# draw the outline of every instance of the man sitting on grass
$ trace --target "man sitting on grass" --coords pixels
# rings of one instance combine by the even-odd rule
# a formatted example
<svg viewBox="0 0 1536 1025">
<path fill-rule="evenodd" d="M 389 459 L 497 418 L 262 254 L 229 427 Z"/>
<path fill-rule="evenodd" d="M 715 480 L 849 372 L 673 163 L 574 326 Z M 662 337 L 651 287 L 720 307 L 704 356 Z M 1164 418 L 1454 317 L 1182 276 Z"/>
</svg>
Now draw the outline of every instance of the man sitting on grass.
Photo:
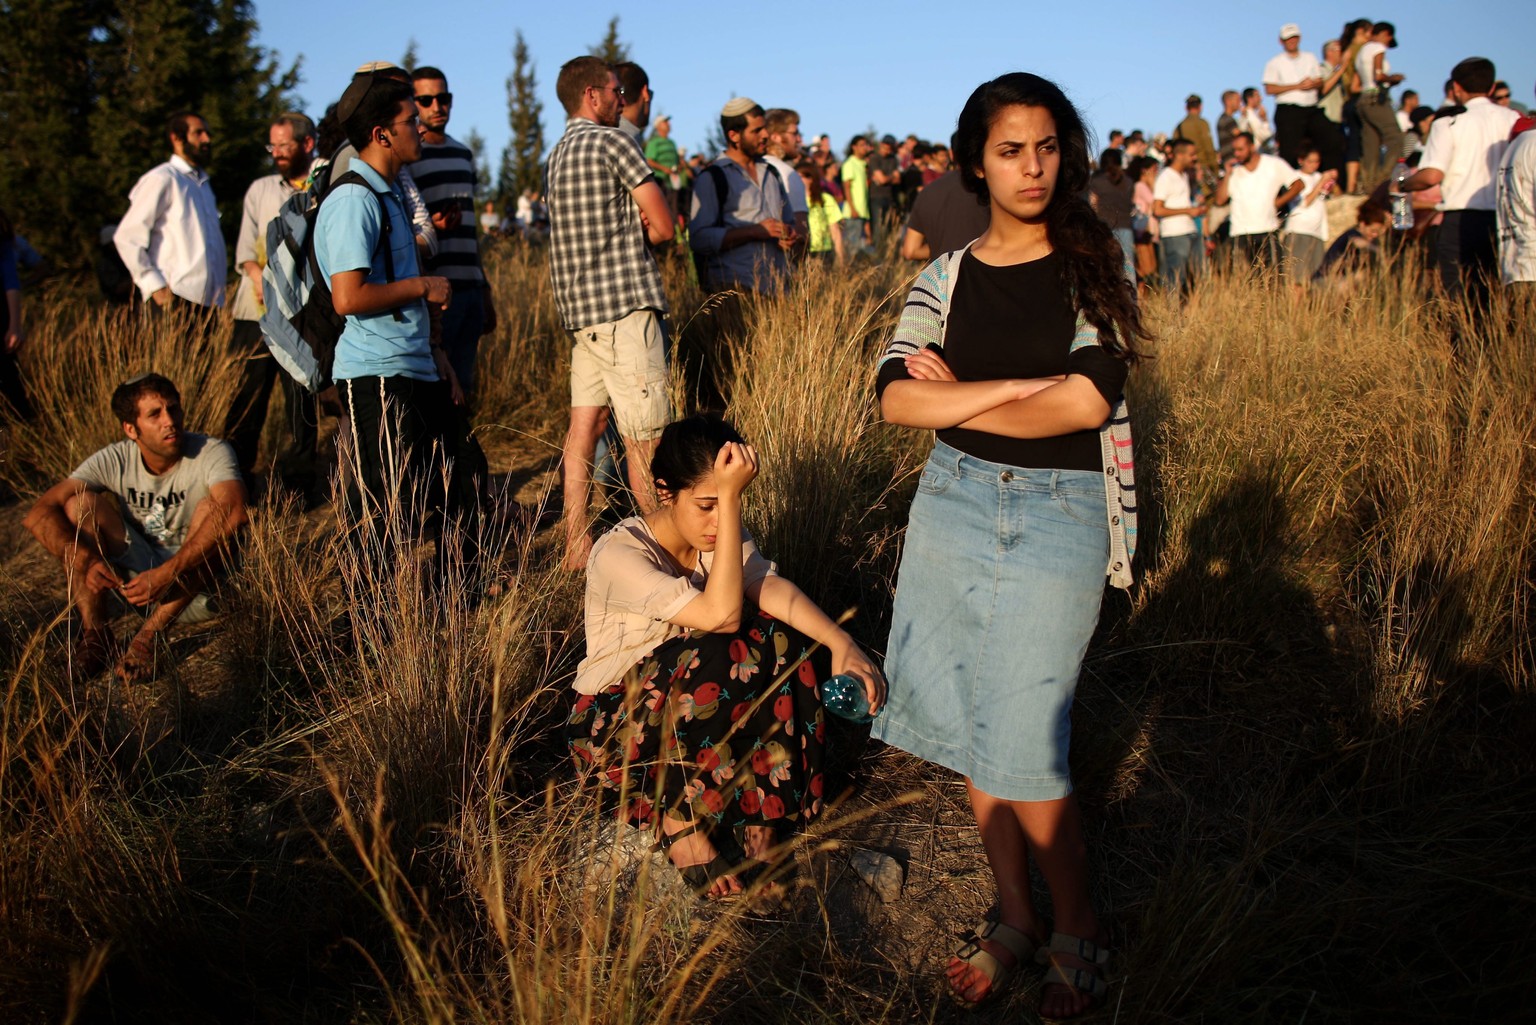
<svg viewBox="0 0 1536 1025">
<path fill-rule="evenodd" d="M 234 451 L 226 442 L 183 430 L 184 416 L 177 387 L 165 377 L 150 372 L 118 386 L 110 404 L 127 437 L 90 455 L 70 476 L 41 495 L 24 522 L 38 541 L 63 563 L 67 584 L 82 620 L 71 671 L 74 678 L 85 679 L 104 669 L 115 653 L 107 615 L 108 592 L 116 591 L 128 602 L 149 612 L 115 670 L 126 683 L 152 678 L 156 637 L 179 617 L 192 622 L 211 617 L 205 600 L 192 604 L 223 562 L 226 546 L 247 521 L 246 496 Z"/>
</svg>

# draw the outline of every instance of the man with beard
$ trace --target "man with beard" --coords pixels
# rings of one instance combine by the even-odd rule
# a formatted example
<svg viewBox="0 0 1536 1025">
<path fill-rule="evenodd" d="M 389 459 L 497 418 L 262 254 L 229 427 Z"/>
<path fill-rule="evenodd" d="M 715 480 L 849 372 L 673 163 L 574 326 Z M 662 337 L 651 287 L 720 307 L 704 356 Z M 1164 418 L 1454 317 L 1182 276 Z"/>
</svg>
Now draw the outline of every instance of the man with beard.
<svg viewBox="0 0 1536 1025">
<path fill-rule="evenodd" d="M 422 130 L 421 156 L 409 170 L 430 212 L 437 237 L 438 251 L 426 261 L 426 273 L 448 278 L 454 295 L 442 318 L 441 335 L 446 354 L 466 395 L 473 391 L 475 366 L 481 336 L 496 331 L 496 311 L 488 281 L 482 266 L 473 210 L 477 176 L 472 150 L 446 134 L 454 98 L 443 72 L 434 67 L 418 67 L 411 73 L 414 95 Z"/>
<path fill-rule="evenodd" d="M 173 153 L 170 159 L 143 175 L 130 192 L 130 206 L 113 235 L 115 245 L 143 299 L 164 312 L 183 302 L 202 315 L 217 309 L 224 302 L 227 255 L 219 225 L 217 203 L 205 168 L 211 158 L 211 137 L 203 117 L 193 112 L 179 112 L 170 117 L 166 128 Z M 211 328 L 214 318 L 205 315 L 202 322 Z"/>
<path fill-rule="evenodd" d="M 779 290 L 789 269 L 787 251 L 799 240 L 786 186 L 764 159 L 769 138 L 764 108 L 741 96 L 726 103 L 719 120 L 728 145 L 724 153 L 699 176 L 695 185 L 689 229 L 690 247 L 703 258 L 704 288 L 713 292 L 735 289 L 772 294 Z"/>
<path fill-rule="evenodd" d="M 789 108 L 772 108 L 764 114 L 767 133 L 764 160 L 774 170 L 787 190 L 797 234 L 808 235 L 809 207 L 806 187 L 795 168 L 802 156 L 802 141 L 799 113 Z"/>
<path fill-rule="evenodd" d="M 564 132 L 550 152 L 546 166 L 546 193 L 551 224 L 550 265 L 552 289 L 560 318 L 572 341 L 570 423 L 563 447 L 565 567 L 573 571 L 584 568 L 593 542 L 589 532 L 592 461 L 611 409 L 624 444 L 626 468 L 635 500 L 642 511 L 655 510 L 649 474 L 650 458 L 671 415 L 664 321 L 667 305 L 659 271 L 648 247 L 671 241 L 675 224 L 650 167 L 633 141 L 617 127 L 626 93 L 614 71 L 599 58 L 587 56 L 567 61 L 558 74 L 556 92 L 568 116 Z"/>
<path fill-rule="evenodd" d="M 89 456 L 70 476 L 41 495 L 23 522 L 39 543 L 62 564 L 80 622 L 70 668 L 72 677 L 81 681 L 104 669 L 117 652 L 108 617 L 109 591 L 147 612 L 147 618 L 117 665 L 117 675 L 127 683 L 154 677 L 157 638 L 175 621 L 198 622 L 213 615 L 205 596 L 230 544 L 247 521 L 245 492 L 232 448 L 222 441 L 186 431 L 178 388 L 165 377 L 151 372 L 124 383 L 113 392 L 111 408 L 127 436 Z"/>
<path fill-rule="evenodd" d="M 233 309 L 232 356 L 242 361 L 240 386 L 225 418 L 223 435 L 234 449 L 248 490 L 252 487 L 258 448 L 275 379 L 281 378 L 291 437 L 286 453 L 275 463 L 285 485 L 310 501 L 313 497 L 318 408 L 315 399 L 294 378 L 282 372 L 264 343 L 259 321 L 263 311 L 262 272 L 267 262 L 266 243 L 267 226 L 290 196 L 305 189 L 316 146 L 316 131 L 313 122 L 302 113 L 283 113 L 270 124 L 268 149 L 277 172 L 253 181 L 245 196 L 235 258 L 241 272 Z"/>
</svg>

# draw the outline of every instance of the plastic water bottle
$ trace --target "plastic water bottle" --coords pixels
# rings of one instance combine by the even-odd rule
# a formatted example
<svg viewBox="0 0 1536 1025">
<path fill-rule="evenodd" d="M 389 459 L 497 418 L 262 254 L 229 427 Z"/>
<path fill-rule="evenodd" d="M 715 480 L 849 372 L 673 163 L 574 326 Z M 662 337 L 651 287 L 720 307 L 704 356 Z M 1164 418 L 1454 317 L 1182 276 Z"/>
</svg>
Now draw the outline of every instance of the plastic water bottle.
<svg viewBox="0 0 1536 1025">
<path fill-rule="evenodd" d="M 820 685 L 820 693 L 824 707 L 835 714 L 852 722 L 862 724 L 872 722 L 876 716 L 870 712 L 870 706 L 863 683 L 857 678 L 847 674 L 836 674 Z"/>
<path fill-rule="evenodd" d="M 1405 160 L 1399 160 L 1393 172 L 1389 189 L 1393 229 L 1401 231 L 1411 229 L 1414 223 L 1410 194 L 1402 190 L 1401 186 L 1413 174 Z"/>
</svg>

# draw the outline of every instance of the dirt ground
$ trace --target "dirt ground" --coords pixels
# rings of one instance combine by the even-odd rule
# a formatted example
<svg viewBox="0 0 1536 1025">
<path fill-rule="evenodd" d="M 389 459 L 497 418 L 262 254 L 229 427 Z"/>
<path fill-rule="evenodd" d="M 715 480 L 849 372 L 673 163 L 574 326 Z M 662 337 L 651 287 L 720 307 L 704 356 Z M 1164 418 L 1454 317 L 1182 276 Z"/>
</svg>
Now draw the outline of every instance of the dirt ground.
<svg viewBox="0 0 1536 1025">
<path fill-rule="evenodd" d="M 990 877 L 960 779 L 869 740 L 864 730 L 837 722 L 832 727 L 834 780 L 842 779 L 845 794 L 796 852 L 800 868 L 793 897 L 762 923 L 789 936 L 824 935 L 842 964 L 836 975 L 842 980 L 868 980 L 868 993 L 838 993 L 836 1004 L 884 1009 L 890 1020 L 993 1022 L 1030 1017 L 1038 999 L 1038 973 L 1026 969 L 1022 982 L 978 1013 L 963 1012 L 943 996 L 940 974 L 959 935 L 986 915 L 993 899 Z M 104 674 L 80 688 L 70 699 L 92 708 L 118 759 L 170 757 L 207 739 L 187 722 L 219 717 L 225 693 L 237 690 L 220 655 L 225 642 L 223 616 L 206 623 L 172 630 L 153 681 L 125 687 Z M 14 499 L 0 507 L 0 606 L 7 614 L 10 636 L 22 643 L 48 623 L 59 637 L 66 621 L 64 576 L 21 525 L 28 504 Z M 542 543 L 549 544 L 558 512 L 558 451 L 547 441 L 492 428 L 480 434 L 492 470 L 492 488 L 504 505 L 541 518 Z M 855 868 L 854 855 L 862 851 L 889 855 L 899 867 L 903 885 L 886 902 Z M 286 515 L 297 544 L 334 529 L 335 517 L 329 503 L 303 514 L 257 503 L 254 517 Z M 653 899 L 692 909 L 695 929 L 707 927 L 722 911 L 689 901 L 657 854 Z M 112 625 L 124 643 L 137 627 L 137 614 L 124 608 Z M 551 765 L 550 775 L 563 774 L 564 765 Z"/>
</svg>

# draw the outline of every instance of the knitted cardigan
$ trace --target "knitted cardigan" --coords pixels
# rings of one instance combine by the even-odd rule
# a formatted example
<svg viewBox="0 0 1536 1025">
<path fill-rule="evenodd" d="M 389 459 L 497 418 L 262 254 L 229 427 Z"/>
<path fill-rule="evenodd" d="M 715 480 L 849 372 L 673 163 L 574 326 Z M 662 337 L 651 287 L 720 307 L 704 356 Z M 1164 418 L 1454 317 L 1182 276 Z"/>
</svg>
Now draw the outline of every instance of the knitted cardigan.
<svg viewBox="0 0 1536 1025">
<path fill-rule="evenodd" d="M 1106 505 L 1111 543 L 1106 573 L 1112 585 L 1127 590 L 1133 582 L 1131 567 L 1136 548 L 1137 514 L 1132 438 L 1128 408 L 1123 395 L 1115 401 L 1108 420 L 1098 429 L 1105 477 Z M 950 301 L 966 247 L 941 256 L 926 267 L 910 291 L 895 333 L 879 362 L 903 359 L 933 344 L 942 350 Z M 1080 309 L 1071 350 L 1100 343 L 1098 333 Z"/>
</svg>

